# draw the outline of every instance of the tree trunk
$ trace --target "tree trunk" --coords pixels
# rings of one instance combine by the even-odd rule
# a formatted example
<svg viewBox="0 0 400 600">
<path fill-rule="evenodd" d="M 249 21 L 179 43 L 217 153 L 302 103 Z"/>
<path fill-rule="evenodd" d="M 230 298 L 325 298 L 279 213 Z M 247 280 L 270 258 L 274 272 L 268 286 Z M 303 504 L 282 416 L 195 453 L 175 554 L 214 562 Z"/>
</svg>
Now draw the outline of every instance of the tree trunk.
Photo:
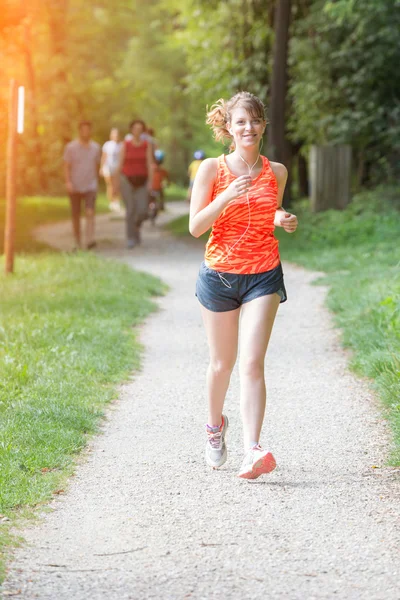
<svg viewBox="0 0 400 600">
<path fill-rule="evenodd" d="M 308 197 L 309 193 L 308 168 L 307 162 L 304 156 L 299 152 L 297 156 L 298 180 L 298 192 L 300 198 Z"/>
<path fill-rule="evenodd" d="M 351 199 L 351 175 L 352 151 L 350 145 L 323 146 L 312 145 L 310 151 L 311 206 L 313 212 L 317 212 L 332 209 L 344 209 L 349 203 Z"/>
<path fill-rule="evenodd" d="M 291 160 L 291 146 L 286 137 L 285 127 L 286 123 L 286 102 L 288 78 L 287 71 L 287 60 L 288 52 L 289 32 L 291 16 L 291 0 L 276 0 L 274 19 L 274 27 L 275 37 L 273 53 L 273 65 L 271 81 L 270 106 L 270 122 L 268 136 L 268 155 L 272 160 L 285 164 L 289 171 Z M 284 204 L 289 207 L 291 203 L 291 187 L 289 178 L 284 197 Z"/>
</svg>

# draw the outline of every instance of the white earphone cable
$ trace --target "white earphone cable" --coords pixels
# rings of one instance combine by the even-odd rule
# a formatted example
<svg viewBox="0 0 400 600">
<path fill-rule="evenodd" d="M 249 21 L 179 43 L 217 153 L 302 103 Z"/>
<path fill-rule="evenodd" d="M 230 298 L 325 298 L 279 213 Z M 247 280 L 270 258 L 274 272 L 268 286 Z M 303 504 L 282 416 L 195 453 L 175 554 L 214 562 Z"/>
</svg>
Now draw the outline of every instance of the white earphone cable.
<svg viewBox="0 0 400 600">
<path fill-rule="evenodd" d="M 251 213 L 249 193 L 248 189 L 246 193 L 246 197 L 248 208 L 248 223 L 246 229 L 242 235 L 238 239 L 233 246 L 230 247 L 228 252 L 226 255 L 225 260 L 228 258 L 232 251 L 235 247 L 247 233 L 250 227 L 251 221 Z M 246 165 L 249 171 L 248 175 L 251 177 L 251 174 L 254 168 L 257 164 L 260 157 L 260 151 L 256 160 L 251 167 L 244 158 L 239 154 L 239 156 Z M 231 288 L 231 284 L 217 271 L 218 274 L 221 281 L 226 287 Z"/>
</svg>

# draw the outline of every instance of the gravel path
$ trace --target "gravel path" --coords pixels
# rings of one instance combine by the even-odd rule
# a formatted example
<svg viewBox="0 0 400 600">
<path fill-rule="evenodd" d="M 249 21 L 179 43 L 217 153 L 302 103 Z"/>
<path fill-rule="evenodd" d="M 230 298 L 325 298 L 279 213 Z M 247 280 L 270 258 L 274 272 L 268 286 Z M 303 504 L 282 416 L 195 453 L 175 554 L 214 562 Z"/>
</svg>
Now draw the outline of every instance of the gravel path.
<svg viewBox="0 0 400 600">
<path fill-rule="evenodd" d="M 160 275 L 171 287 L 170 293 L 160 301 L 160 311 L 148 319 L 141 332 L 145 348 L 143 370 L 121 389 L 120 398 L 110 409 L 101 435 L 92 441 L 64 495 L 55 498 L 39 524 L 23 531 L 28 544 L 17 551 L 4 586 L 4 597 L 15 595 L 26 600 L 168 600 L 199 599 L 254 600 L 369 599 L 396 600 L 400 598 L 399 548 L 400 544 L 398 472 L 384 466 L 388 450 L 388 434 L 377 405 L 366 384 L 350 374 L 329 315 L 323 305 L 326 289 L 310 285 L 316 275 L 286 264 L 285 272 L 289 301 L 280 307 L 267 358 L 268 412 L 263 439 L 275 452 L 279 468 L 270 475 L 251 483 L 235 478 L 241 459 L 241 429 L 238 405 L 238 377 L 235 371 L 226 406 L 231 425 L 228 436 L 229 462 L 219 471 L 209 471 L 203 461 L 206 408 L 204 393 L 207 349 L 197 304 L 193 292 L 202 250 L 198 243 L 186 244 L 147 226 L 141 250 L 124 251 L 122 222 L 100 218 L 100 254 L 117 257 L 136 268 Z M 58 246 L 70 242 L 65 225 L 41 231 L 41 237 L 58 241 Z"/>
</svg>

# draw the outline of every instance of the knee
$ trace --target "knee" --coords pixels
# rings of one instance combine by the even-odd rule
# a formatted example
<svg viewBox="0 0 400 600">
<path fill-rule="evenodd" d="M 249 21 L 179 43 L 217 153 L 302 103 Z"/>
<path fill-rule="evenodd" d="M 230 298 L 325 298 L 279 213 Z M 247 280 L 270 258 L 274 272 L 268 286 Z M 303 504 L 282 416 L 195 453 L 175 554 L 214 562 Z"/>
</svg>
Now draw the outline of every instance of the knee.
<svg viewBox="0 0 400 600">
<path fill-rule="evenodd" d="M 249 358 L 241 360 L 240 365 L 240 375 L 248 378 L 255 379 L 260 379 L 264 377 L 264 360 L 253 358 Z"/>
<path fill-rule="evenodd" d="M 209 368 L 212 375 L 217 377 L 222 376 L 230 376 L 234 366 L 235 362 L 234 360 L 221 360 L 215 359 L 210 362 Z"/>
<path fill-rule="evenodd" d="M 94 217 L 95 212 L 93 208 L 87 208 L 86 211 L 86 217 L 90 217 L 88 218 Z"/>
</svg>

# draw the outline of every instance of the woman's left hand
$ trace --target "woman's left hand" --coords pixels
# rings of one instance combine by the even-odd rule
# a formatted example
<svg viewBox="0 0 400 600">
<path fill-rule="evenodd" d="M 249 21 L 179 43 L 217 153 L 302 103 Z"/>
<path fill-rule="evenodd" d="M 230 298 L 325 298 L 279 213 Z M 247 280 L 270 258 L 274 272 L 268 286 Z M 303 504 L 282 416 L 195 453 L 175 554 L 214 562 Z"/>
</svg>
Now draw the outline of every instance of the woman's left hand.
<svg viewBox="0 0 400 600">
<path fill-rule="evenodd" d="M 292 214 L 285 212 L 280 219 L 280 225 L 285 231 L 289 233 L 293 233 L 297 228 L 298 224 L 298 220 L 296 216 Z"/>
</svg>

